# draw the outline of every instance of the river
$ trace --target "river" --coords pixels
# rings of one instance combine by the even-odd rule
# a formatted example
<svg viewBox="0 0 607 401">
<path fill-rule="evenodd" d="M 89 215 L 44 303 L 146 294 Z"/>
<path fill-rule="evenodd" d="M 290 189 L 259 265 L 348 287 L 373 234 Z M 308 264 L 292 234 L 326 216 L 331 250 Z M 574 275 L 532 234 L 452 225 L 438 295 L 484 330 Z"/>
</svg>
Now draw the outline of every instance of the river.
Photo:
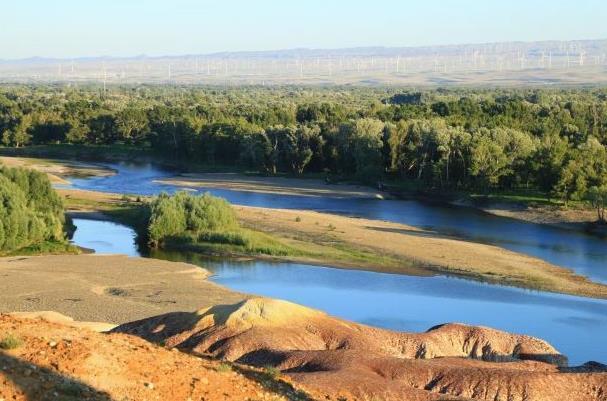
<svg viewBox="0 0 607 401">
<path fill-rule="evenodd" d="M 603 344 L 607 320 L 607 301 L 553 294 L 480 283 L 448 277 L 418 277 L 336 269 L 288 263 L 214 261 L 188 254 L 156 253 L 152 257 L 188 261 L 205 267 L 215 273 L 213 280 L 235 290 L 289 300 L 323 310 L 340 317 L 372 325 L 399 330 L 420 331 L 440 323 L 453 321 L 493 327 L 513 332 L 541 337 L 552 343 L 575 364 L 590 360 L 607 361 L 607 349 Z M 400 222 L 434 230 L 441 234 L 498 245 L 508 249 L 533 255 L 559 265 L 571 268 L 598 281 L 607 282 L 605 241 L 588 235 L 488 215 L 463 208 L 435 206 L 413 201 L 385 201 L 362 199 L 346 199 L 281 196 L 221 190 L 209 191 L 234 203 L 257 206 L 310 209 Z M 170 192 L 179 188 L 151 182 L 171 176 L 170 172 L 148 164 L 110 164 L 119 173 L 114 176 L 72 180 L 72 187 L 110 192 L 147 195 L 165 191 Z M 134 233 L 130 228 L 109 222 L 77 219 L 74 243 L 102 253 L 122 253 L 133 256 L 139 255 L 134 240 Z"/>
</svg>

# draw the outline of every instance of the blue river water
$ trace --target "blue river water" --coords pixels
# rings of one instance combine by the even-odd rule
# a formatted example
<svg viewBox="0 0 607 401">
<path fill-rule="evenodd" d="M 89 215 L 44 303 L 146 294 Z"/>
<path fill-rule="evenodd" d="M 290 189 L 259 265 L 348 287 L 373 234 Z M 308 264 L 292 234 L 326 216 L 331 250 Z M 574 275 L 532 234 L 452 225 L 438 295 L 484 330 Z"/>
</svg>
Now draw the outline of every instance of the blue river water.
<svg viewBox="0 0 607 401">
<path fill-rule="evenodd" d="M 494 216 L 468 208 L 443 206 L 411 200 L 387 200 L 297 196 L 256 193 L 228 190 L 177 187 L 154 182 L 172 176 L 176 173 L 151 164 L 125 163 L 104 164 L 118 173 L 112 176 L 83 179 L 71 179 L 74 188 L 117 193 L 149 195 L 186 189 L 212 193 L 225 198 L 235 204 L 266 207 L 313 210 L 397 222 L 419 227 L 434 231 L 439 235 L 454 237 L 471 241 L 492 244 L 514 251 L 537 257 L 557 265 L 569 268 L 596 281 L 607 283 L 607 241 L 588 234 Z"/>
<path fill-rule="evenodd" d="M 156 252 L 151 257 L 194 263 L 214 272 L 213 281 L 237 291 L 283 299 L 323 310 L 335 316 L 375 326 L 404 331 L 423 331 L 437 324 L 448 322 L 456 322 L 493 327 L 511 332 L 536 336 L 547 340 L 561 352 L 569 356 L 571 364 L 580 364 L 589 360 L 607 362 L 607 349 L 604 342 L 607 325 L 607 301 L 568 296 L 487 284 L 448 277 L 421 277 L 329 268 L 292 263 L 242 262 L 210 260 L 195 254 Z M 135 241 L 135 233 L 129 227 L 106 221 L 75 219 L 76 231 L 72 242 L 100 253 L 120 253 L 132 256 L 140 256 Z"/>
<path fill-rule="evenodd" d="M 210 260 L 195 254 L 156 252 L 151 257 L 195 263 L 214 272 L 213 280 L 234 290 L 288 300 L 319 309 L 343 318 L 371 325 L 398 330 L 421 331 L 440 323 L 455 322 L 488 326 L 512 332 L 544 338 L 569 357 L 572 365 L 594 360 L 607 363 L 607 348 L 604 343 L 607 326 L 607 301 L 533 291 L 476 282 L 444 276 L 420 277 L 338 269 L 290 263 L 242 262 Z M 407 200 L 348 199 L 264 194 L 227 190 L 207 189 L 212 193 L 237 204 L 279 208 L 307 209 L 398 222 L 431 230 L 439 235 L 492 244 L 534 256 L 555 264 L 570 268 L 597 281 L 607 282 L 607 244 L 605 240 L 585 234 L 497 217 L 465 208 L 440 206 Z M 173 176 L 173 172 L 148 164 L 119 163 L 104 165 L 118 172 L 113 176 L 71 180 L 74 188 L 118 193 L 148 195 L 185 189 L 192 189 L 160 184 L 154 181 Z M 135 233 L 128 227 L 109 222 L 76 219 L 75 243 L 102 253 L 121 253 L 133 256 L 140 256 L 135 241 Z"/>
</svg>

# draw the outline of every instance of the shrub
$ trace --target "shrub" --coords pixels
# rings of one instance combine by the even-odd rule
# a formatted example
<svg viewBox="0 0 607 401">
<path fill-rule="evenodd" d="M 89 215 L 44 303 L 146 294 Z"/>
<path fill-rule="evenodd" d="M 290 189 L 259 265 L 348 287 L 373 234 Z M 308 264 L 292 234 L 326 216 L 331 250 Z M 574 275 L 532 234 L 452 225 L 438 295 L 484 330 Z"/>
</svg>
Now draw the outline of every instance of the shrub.
<svg viewBox="0 0 607 401">
<path fill-rule="evenodd" d="M 4 336 L 0 341 L 0 349 L 9 350 L 15 349 L 20 347 L 21 345 L 22 347 L 23 342 L 20 338 L 15 336 L 11 334 Z"/>
<path fill-rule="evenodd" d="M 174 247 L 205 252 L 243 252 L 249 254 L 261 254 L 277 256 L 285 256 L 295 254 L 293 249 L 268 235 L 240 227 L 233 208 L 226 200 L 206 194 L 199 197 L 186 192 L 180 192 L 173 195 L 161 194 L 148 205 L 147 214 L 148 243 L 152 248 L 161 247 Z"/>
<path fill-rule="evenodd" d="M 207 193 L 201 196 L 192 195 L 186 192 L 179 192 L 172 196 L 162 194 L 153 200 L 150 205 L 150 214 L 148 228 L 149 243 L 153 247 L 160 246 L 166 238 L 188 234 L 196 236 L 201 235 L 213 236 L 219 242 L 227 242 L 236 240 L 236 237 L 231 237 L 227 234 L 217 234 L 221 232 L 230 232 L 239 228 L 235 213 L 230 204 L 225 200 L 211 195 Z"/>
<path fill-rule="evenodd" d="M 266 366 L 264 369 L 264 375 L 269 379 L 273 380 L 277 379 L 280 375 L 281 371 L 277 368 L 272 366 Z"/>
<path fill-rule="evenodd" d="M 229 363 L 225 363 L 225 362 L 219 364 L 216 369 L 219 373 L 220 372 L 224 373 L 232 371 L 232 367 Z"/>
</svg>

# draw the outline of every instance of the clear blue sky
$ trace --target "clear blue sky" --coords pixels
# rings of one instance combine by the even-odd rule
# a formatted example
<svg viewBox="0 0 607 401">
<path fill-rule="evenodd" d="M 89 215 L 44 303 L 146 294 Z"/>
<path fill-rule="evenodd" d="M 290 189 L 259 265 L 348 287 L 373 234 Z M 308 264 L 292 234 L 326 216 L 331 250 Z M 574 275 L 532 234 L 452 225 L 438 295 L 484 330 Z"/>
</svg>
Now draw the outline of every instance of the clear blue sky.
<svg viewBox="0 0 607 401">
<path fill-rule="evenodd" d="M 203 53 L 222 51 L 282 49 L 299 47 L 330 48 L 365 46 L 410 46 L 523 40 L 521 41 L 607 38 L 607 0 L 298 0 L 1 0 L 0 45 L 0 58 L 20 58 L 34 56 L 69 57 L 106 55 L 125 56 L 142 54 L 157 55 Z"/>
</svg>

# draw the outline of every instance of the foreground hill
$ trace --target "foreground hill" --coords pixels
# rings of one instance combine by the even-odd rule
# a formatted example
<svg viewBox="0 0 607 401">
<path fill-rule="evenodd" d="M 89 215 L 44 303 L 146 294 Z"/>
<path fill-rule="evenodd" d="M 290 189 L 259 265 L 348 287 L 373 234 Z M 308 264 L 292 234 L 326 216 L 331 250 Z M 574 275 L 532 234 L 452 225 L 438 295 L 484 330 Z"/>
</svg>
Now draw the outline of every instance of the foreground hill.
<svg viewBox="0 0 607 401">
<path fill-rule="evenodd" d="M 536 338 L 511 334 L 487 328 L 453 324 L 437 326 L 422 334 L 402 333 L 379 329 L 337 319 L 320 312 L 283 301 L 256 298 L 229 305 L 219 305 L 192 313 L 172 313 L 120 326 L 114 331 L 134 334 L 155 342 L 162 341 L 168 346 L 196 353 L 257 366 L 273 365 L 301 384 L 336 396 L 343 395 L 358 397 L 366 396 L 413 400 L 440 400 L 446 395 L 460 397 L 448 399 L 511 401 L 607 400 L 607 373 L 602 365 L 589 364 L 576 368 L 567 368 L 567 359 L 545 341 Z"/>
<path fill-rule="evenodd" d="M 168 350 L 135 337 L 119 334 L 100 334 L 84 328 L 77 328 L 37 319 L 25 319 L 0 314 L 0 336 L 5 335 L 0 348 L 15 348 L 10 350 L 0 350 L 0 399 L 22 401 L 65 400 L 93 400 L 97 401 L 124 400 L 169 400 L 173 401 L 198 400 L 314 400 L 302 391 L 297 391 L 288 384 L 277 380 L 270 380 L 261 372 L 245 368 L 235 369 L 218 362 Z M 9 333 L 13 341 L 8 342 L 5 333 Z"/>
</svg>

